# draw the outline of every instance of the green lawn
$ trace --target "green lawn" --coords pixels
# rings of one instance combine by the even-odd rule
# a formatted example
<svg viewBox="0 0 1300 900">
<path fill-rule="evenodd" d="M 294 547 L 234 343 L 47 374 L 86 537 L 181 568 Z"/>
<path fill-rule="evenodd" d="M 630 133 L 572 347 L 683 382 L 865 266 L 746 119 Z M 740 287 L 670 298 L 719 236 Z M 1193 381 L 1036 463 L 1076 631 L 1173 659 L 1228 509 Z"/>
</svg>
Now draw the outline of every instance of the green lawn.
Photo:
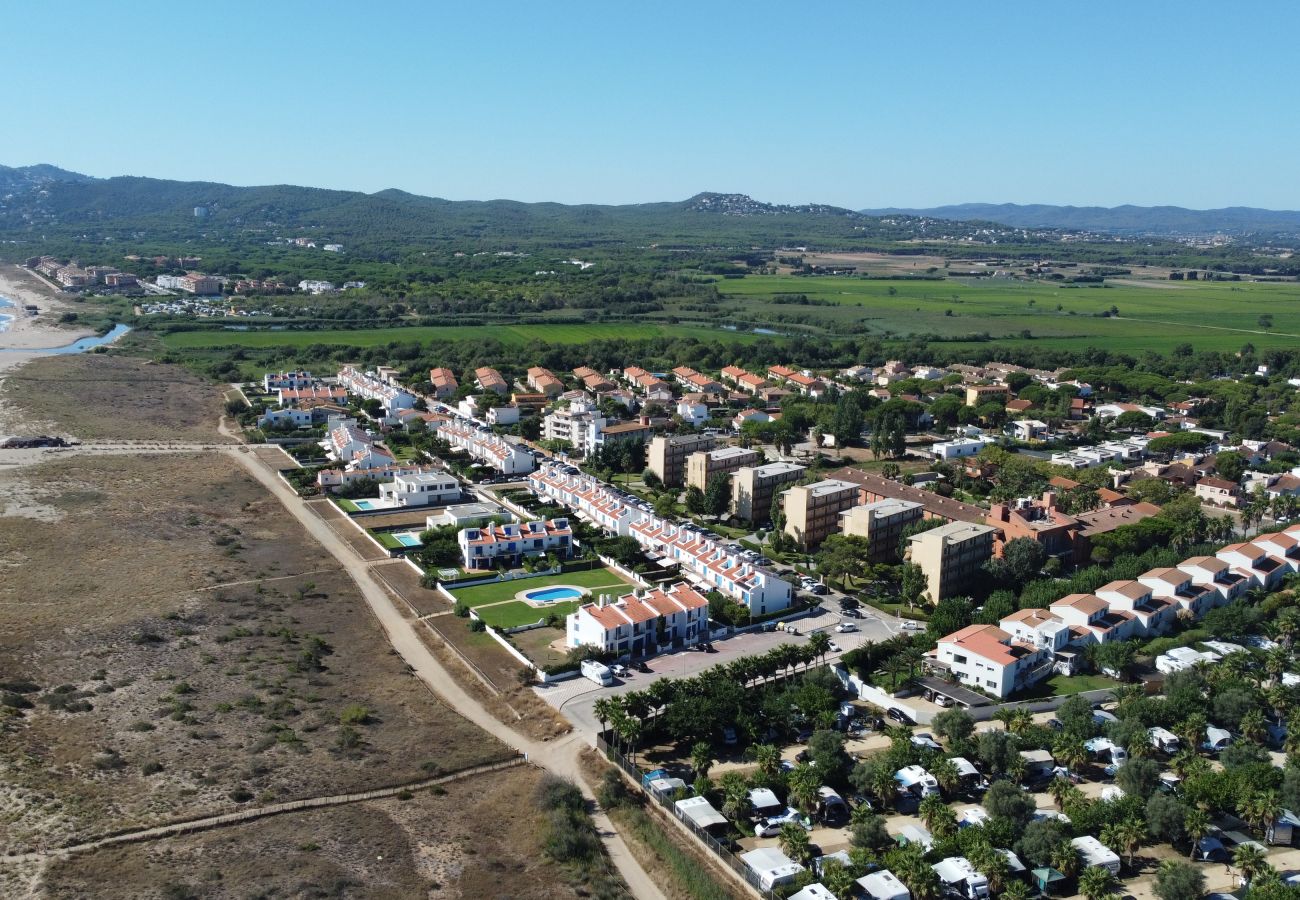
<svg viewBox="0 0 1300 900">
<path fill-rule="evenodd" d="M 541 608 L 519 601 L 515 601 L 478 608 L 475 613 L 485 622 L 493 627 L 506 628 L 534 623 L 546 619 L 549 615 L 556 614 L 563 617 L 575 611 L 585 600 L 580 601 L 559 601 L 547 604 Z"/>
<path fill-rule="evenodd" d="M 333 502 L 342 510 L 347 513 L 354 513 L 359 512 L 359 508 L 351 500 L 344 498 L 332 498 Z"/>
<path fill-rule="evenodd" d="M 177 332 L 161 335 L 162 342 L 168 349 L 184 349 L 238 346 L 253 348 L 276 347 L 303 347 L 316 344 L 335 344 L 358 348 L 382 346 L 393 342 L 474 341 L 479 342 L 494 340 L 509 346 L 522 346 L 534 341 L 564 344 L 579 344 L 591 341 L 618 339 L 631 340 L 661 337 L 693 337 L 709 340 L 755 341 L 758 335 L 732 332 L 705 325 L 680 325 L 649 323 L 602 324 L 565 324 L 550 325 L 540 324 L 427 327 L 409 327 L 349 330 L 251 331 L 210 330 Z"/>
<path fill-rule="evenodd" d="M 1067 696 L 1087 691 L 1111 689 L 1119 685 L 1117 681 L 1104 675 L 1090 674 L 1067 676 L 1057 674 L 1039 682 L 1031 688 L 1016 695 L 1017 700 L 1041 699 L 1057 696 Z"/>
<path fill-rule="evenodd" d="M 456 599 L 475 609 L 485 604 L 513 600 L 518 591 L 539 589 L 555 585 L 571 585 L 593 590 L 607 587 L 621 590 L 630 589 L 630 585 L 615 572 L 603 568 L 594 570 L 564 573 L 558 575 L 519 579 L 515 579 L 459 589 L 451 589 Z M 551 604 L 552 608 L 561 604 Z"/>
</svg>

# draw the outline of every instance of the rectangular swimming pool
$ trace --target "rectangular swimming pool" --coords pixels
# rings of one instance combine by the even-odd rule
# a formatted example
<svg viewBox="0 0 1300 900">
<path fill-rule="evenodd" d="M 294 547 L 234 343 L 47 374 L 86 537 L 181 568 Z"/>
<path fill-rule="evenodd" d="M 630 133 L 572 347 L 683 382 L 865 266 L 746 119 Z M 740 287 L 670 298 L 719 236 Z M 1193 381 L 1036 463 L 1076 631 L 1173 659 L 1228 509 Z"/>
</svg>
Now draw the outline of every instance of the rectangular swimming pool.
<svg viewBox="0 0 1300 900">
<path fill-rule="evenodd" d="M 396 540 L 405 547 L 416 547 L 421 546 L 421 542 L 416 534 L 412 533 L 401 533 L 392 535 Z"/>
</svg>

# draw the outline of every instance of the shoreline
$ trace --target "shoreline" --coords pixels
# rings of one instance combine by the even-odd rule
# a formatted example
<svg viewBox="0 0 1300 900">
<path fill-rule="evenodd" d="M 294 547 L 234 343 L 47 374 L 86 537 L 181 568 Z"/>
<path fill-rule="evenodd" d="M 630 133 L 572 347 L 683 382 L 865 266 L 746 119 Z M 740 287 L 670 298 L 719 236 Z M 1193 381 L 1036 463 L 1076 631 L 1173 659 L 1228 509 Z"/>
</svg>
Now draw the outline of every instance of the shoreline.
<svg viewBox="0 0 1300 900">
<path fill-rule="evenodd" d="M 94 336 L 95 332 L 86 328 L 66 329 L 54 324 L 57 317 L 64 312 L 72 311 L 71 305 L 17 266 L 3 264 L 0 268 L 0 296 L 10 301 L 14 306 L 0 307 L 7 319 L 4 328 L 0 330 L 0 347 L 6 350 L 0 354 L 0 376 L 35 358 L 39 358 L 46 351 L 65 346 L 82 338 Z M 40 306 L 40 314 L 34 317 L 26 315 L 21 308 L 28 303 Z"/>
</svg>

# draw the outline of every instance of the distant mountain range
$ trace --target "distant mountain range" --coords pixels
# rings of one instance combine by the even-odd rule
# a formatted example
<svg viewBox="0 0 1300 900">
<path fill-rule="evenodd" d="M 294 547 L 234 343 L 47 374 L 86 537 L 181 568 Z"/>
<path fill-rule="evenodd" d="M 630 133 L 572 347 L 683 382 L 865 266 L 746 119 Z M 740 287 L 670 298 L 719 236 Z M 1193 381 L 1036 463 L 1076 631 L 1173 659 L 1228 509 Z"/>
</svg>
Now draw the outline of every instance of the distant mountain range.
<svg viewBox="0 0 1300 900">
<path fill-rule="evenodd" d="M 451 201 L 390 189 L 371 194 L 285 185 L 242 187 L 206 182 L 186 182 L 137 177 L 94 178 L 45 165 L 0 169 L 0 232 L 7 237 L 78 240 L 163 240 L 268 236 L 305 233 L 376 251 L 435 244 L 516 246 L 525 244 L 614 245 L 745 249 L 806 246 L 824 249 L 849 249 L 917 239 L 944 241 L 988 237 L 990 227 L 1003 244 L 1056 242 L 1062 236 L 1047 230 L 1030 238 L 1011 228 L 896 216 L 886 220 L 841 207 L 817 204 L 795 206 L 768 204 L 742 194 L 700 193 L 684 201 L 625 205 L 526 203 L 507 200 Z"/>
<path fill-rule="evenodd" d="M 1225 235 L 1237 237 L 1300 236 L 1300 211 L 1279 211 L 1246 207 L 1200 210 L 1171 206 L 1147 207 L 1128 205 L 1109 208 L 1067 206 L 969 203 L 922 209 L 896 208 L 860 210 L 864 215 L 879 216 L 898 215 L 928 217 L 967 222 L 975 221 L 992 222 L 1014 227 L 1063 229 L 1132 236 L 1143 235 L 1166 237 Z"/>
</svg>

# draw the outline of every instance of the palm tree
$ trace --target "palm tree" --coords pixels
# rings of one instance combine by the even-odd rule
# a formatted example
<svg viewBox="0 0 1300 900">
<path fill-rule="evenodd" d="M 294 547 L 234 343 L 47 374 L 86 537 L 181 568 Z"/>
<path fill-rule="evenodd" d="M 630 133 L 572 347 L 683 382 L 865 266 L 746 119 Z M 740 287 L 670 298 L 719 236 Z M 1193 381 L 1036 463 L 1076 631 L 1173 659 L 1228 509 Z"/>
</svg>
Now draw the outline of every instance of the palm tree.
<svg viewBox="0 0 1300 900">
<path fill-rule="evenodd" d="M 824 632 L 817 631 L 810 634 L 807 647 L 813 651 L 819 662 L 824 662 L 825 655 L 829 650 L 829 646 L 831 642 L 830 636 Z"/>
<path fill-rule="evenodd" d="M 1148 832 L 1145 824 L 1141 819 L 1133 818 L 1120 823 L 1119 830 L 1119 837 L 1127 857 L 1130 870 L 1133 866 L 1134 860 L 1137 851 L 1148 837 Z"/>
<path fill-rule="evenodd" d="M 1262 744 L 1267 734 L 1267 721 L 1262 711 L 1256 708 L 1252 708 L 1242 715 L 1238 729 L 1243 739 L 1253 743 Z"/>
<path fill-rule="evenodd" d="M 1186 810 L 1184 821 L 1184 829 L 1188 837 L 1191 847 L 1188 858 L 1194 858 L 1199 842 L 1209 831 L 1211 826 L 1210 819 L 1207 813 L 1198 807 L 1192 807 Z"/>
<path fill-rule="evenodd" d="M 890 853 L 887 858 L 888 867 L 909 890 L 914 900 L 937 900 L 941 895 L 941 889 L 937 875 L 925 859 L 922 849 L 916 845 L 910 845 L 902 850 Z"/>
<path fill-rule="evenodd" d="M 899 655 L 895 654 L 885 658 L 878 671 L 890 679 L 891 692 L 898 691 L 900 679 L 909 671 L 906 661 Z"/>
<path fill-rule="evenodd" d="M 1079 772 L 1086 768 L 1090 759 L 1090 754 L 1082 741 L 1073 739 L 1065 739 L 1057 742 L 1052 751 L 1054 758 L 1062 765 L 1072 772 Z"/>
<path fill-rule="evenodd" d="M 1009 882 L 1005 885 L 1001 897 L 1005 900 L 1029 900 L 1031 893 L 1029 885 L 1022 881 L 1014 880 Z"/>
<path fill-rule="evenodd" d="M 941 757 L 929 766 L 929 770 L 936 780 L 945 795 L 950 796 L 957 791 L 961 784 L 961 775 L 952 759 Z"/>
<path fill-rule="evenodd" d="M 776 777 L 780 771 L 781 756 L 779 748 L 770 744 L 753 744 L 748 748 L 747 753 L 757 764 L 759 773 L 769 780 Z"/>
<path fill-rule="evenodd" d="M 1075 847 L 1067 840 L 1063 840 L 1052 849 L 1049 858 L 1050 865 L 1068 878 L 1078 873 L 1081 862 L 1079 854 Z"/>
<path fill-rule="evenodd" d="M 1048 784 L 1047 791 L 1052 797 L 1059 812 L 1064 809 L 1065 800 L 1080 791 L 1067 779 L 1063 777 L 1057 776 Z"/>
<path fill-rule="evenodd" d="M 1126 704 L 1145 696 L 1145 688 L 1139 684 L 1121 684 L 1112 689 L 1111 695 L 1114 702 L 1121 708 Z"/>
<path fill-rule="evenodd" d="M 723 795 L 722 812 L 730 819 L 734 821 L 747 818 L 752 811 L 752 805 L 748 785 L 743 775 L 736 771 L 728 771 L 721 776 L 719 784 Z"/>
<path fill-rule="evenodd" d="M 815 768 L 806 762 L 798 765 L 788 776 L 789 792 L 790 803 L 806 814 L 810 814 L 816 807 L 821 779 Z"/>
<path fill-rule="evenodd" d="M 697 778 L 707 777 L 713 760 L 712 747 L 707 741 L 698 741 L 692 745 L 690 752 L 692 768 Z"/>
<path fill-rule="evenodd" d="M 1002 893 L 1010 870 L 1009 863 L 1006 856 L 985 839 L 976 844 L 968 851 L 967 855 L 974 868 L 986 877 L 990 891 L 996 896 Z"/>
<path fill-rule="evenodd" d="M 894 807 L 898 792 L 898 784 L 893 771 L 890 770 L 889 766 L 877 764 L 872 770 L 870 778 L 871 790 L 881 805 L 882 811 L 892 810 Z"/>
<path fill-rule="evenodd" d="M 852 873 L 837 859 L 832 858 L 823 861 L 819 877 L 822 884 L 838 900 L 852 900 L 856 892 L 856 883 Z"/>
<path fill-rule="evenodd" d="M 1013 733 L 1021 733 L 1032 724 L 1032 715 L 1028 709 L 1021 706 L 1015 707 L 1002 707 L 995 713 L 993 718 L 1003 723 L 1006 730 Z"/>
<path fill-rule="evenodd" d="M 1089 866 L 1080 875 L 1078 881 L 1078 891 L 1087 900 L 1105 900 L 1114 890 L 1116 883 L 1116 879 L 1109 870 L 1101 866 Z"/>
<path fill-rule="evenodd" d="M 1268 829 L 1276 822 L 1281 813 L 1281 807 L 1276 792 L 1260 792 L 1246 798 L 1241 804 L 1240 812 L 1242 816 L 1254 829 L 1259 836 L 1266 837 Z"/>
<path fill-rule="evenodd" d="M 809 837 L 802 825 L 796 822 L 786 822 L 781 829 L 779 837 L 780 847 L 787 857 L 794 861 L 805 865 L 810 861 L 812 856 Z"/>
<path fill-rule="evenodd" d="M 955 833 L 957 829 L 956 813 L 935 793 L 924 798 L 919 805 L 918 811 L 927 828 L 935 837 L 940 839 L 948 837 Z"/>
<path fill-rule="evenodd" d="M 1014 782 L 1019 783 L 1023 780 L 1027 773 L 1028 764 L 1024 757 L 1019 754 L 1013 752 L 1007 760 L 1006 771 L 1007 776 Z"/>
<path fill-rule="evenodd" d="M 1186 747 L 1194 752 L 1200 747 L 1205 738 L 1207 720 L 1204 714 L 1199 712 L 1194 712 L 1176 726 L 1175 732 Z"/>
<path fill-rule="evenodd" d="M 1265 852 L 1253 843 L 1239 844 L 1234 850 L 1232 860 L 1233 865 L 1240 871 L 1243 879 L 1249 882 L 1267 866 Z"/>
<path fill-rule="evenodd" d="M 615 707 L 614 702 L 611 697 L 599 697 L 593 705 L 593 712 L 600 724 L 602 733 L 606 730 L 607 724 L 611 718 Z"/>
</svg>

